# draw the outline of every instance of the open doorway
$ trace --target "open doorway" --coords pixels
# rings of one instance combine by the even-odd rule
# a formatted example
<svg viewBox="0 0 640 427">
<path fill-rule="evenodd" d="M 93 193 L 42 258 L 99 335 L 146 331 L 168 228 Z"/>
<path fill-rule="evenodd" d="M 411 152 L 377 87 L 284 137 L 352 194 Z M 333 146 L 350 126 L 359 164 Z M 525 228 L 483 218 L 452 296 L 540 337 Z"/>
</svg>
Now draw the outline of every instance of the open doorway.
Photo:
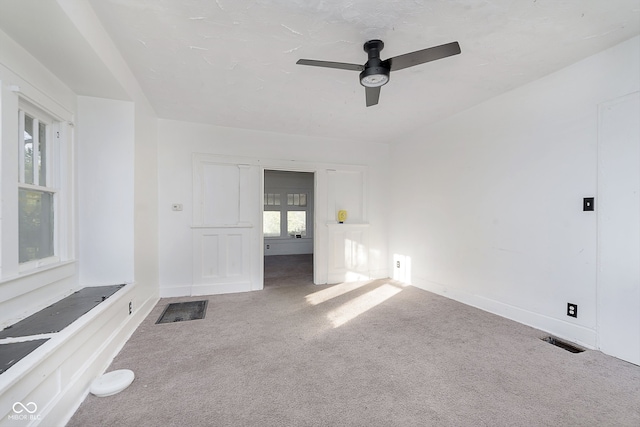
<svg viewBox="0 0 640 427">
<path fill-rule="evenodd" d="M 276 170 L 264 170 L 264 189 L 263 193 L 264 203 L 263 219 L 264 271 L 264 287 L 293 286 L 313 284 L 314 213 L 314 190 L 315 184 L 314 173 Z"/>
</svg>

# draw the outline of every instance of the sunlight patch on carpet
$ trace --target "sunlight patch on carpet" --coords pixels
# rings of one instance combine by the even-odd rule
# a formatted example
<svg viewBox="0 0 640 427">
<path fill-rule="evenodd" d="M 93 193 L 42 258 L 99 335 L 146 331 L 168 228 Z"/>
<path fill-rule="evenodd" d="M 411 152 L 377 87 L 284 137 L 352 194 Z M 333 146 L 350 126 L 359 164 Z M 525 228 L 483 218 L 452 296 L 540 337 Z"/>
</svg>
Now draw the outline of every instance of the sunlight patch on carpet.
<svg viewBox="0 0 640 427">
<path fill-rule="evenodd" d="M 367 281 L 365 282 L 354 282 L 344 283 L 338 284 L 306 296 L 305 298 L 308 303 L 312 305 L 317 305 L 327 301 L 345 294 L 368 284 L 372 281 Z"/>
<path fill-rule="evenodd" d="M 327 318 L 332 324 L 334 328 L 341 326 L 392 297 L 403 290 L 399 287 L 388 284 L 387 283 L 351 300 L 332 311 L 327 314 Z"/>
</svg>

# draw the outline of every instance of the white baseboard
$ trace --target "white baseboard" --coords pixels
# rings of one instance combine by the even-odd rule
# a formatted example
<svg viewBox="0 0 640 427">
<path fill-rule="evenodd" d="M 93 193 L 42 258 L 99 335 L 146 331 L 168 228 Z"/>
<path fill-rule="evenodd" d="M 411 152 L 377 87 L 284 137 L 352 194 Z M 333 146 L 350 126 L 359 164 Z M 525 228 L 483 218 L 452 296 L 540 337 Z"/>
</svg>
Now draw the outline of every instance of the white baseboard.
<svg viewBox="0 0 640 427">
<path fill-rule="evenodd" d="M 160 288 L 160 297 L 164 298 L 210 295 L 232 293 L 247 292 L 252 290 L 250 282 L 241 282 L 237 283 L 201 284 Z"/>
<path fill-rule="evenodd" d="M 161 287 L 159 291 L 160 298 L 166 298 L 186 296 L 191 296 L 191 291 L 192 285 L 181 285 L 183 286 Z"/>
<path fill-rule="evenodd" d="M 381 279 L 390 278 L 389 271 L 389 270 L 385 268 L 383 269 L 371 270 L 370 273 L 370 278 L 375 280 L 376 279 Z"/>
<path fill-rule="evenodd" d="M 238 283 L 205 284 L 193 285 L 191 291 L 191 295 L 194 296 L 211 295 L 232 293 L 247 292 L 252 290 L 251 282 L 240 282 Z"/>
<path fill-rule="evenodd" d="M 425 290 L 468 305 L 540 330 L 558 337 L 575 343 L 590 349 L 596 349 L 596 331 L 592 329 L 530 311 L 481 296 L 475 295 L 459 289 L 455 289 L 420 278 L 414 278 L 412 286 Z"/>
</svg>

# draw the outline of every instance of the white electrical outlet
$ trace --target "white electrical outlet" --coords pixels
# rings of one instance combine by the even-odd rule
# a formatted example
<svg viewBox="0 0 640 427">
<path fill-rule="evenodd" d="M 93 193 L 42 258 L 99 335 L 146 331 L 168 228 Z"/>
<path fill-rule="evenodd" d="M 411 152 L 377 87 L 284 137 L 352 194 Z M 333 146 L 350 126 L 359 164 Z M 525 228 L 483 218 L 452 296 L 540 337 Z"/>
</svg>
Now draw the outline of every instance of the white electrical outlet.
<svg viewBox="0 0 640 427">
<path fill-rule="evenodd" d="M 182 211 L 183 209 L 183 205 L 179 203 L 176 203 L 172 204 L 172 210 L 175 211 Z"/>
</svg>

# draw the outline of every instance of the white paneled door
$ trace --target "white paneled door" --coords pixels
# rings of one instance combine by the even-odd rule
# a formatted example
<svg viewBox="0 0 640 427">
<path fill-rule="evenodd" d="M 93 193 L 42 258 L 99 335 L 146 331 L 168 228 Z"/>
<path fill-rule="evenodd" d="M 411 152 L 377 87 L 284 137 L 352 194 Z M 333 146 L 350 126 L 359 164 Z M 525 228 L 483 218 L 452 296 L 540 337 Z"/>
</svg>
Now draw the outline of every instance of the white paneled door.
<svg viewBox="0 0 640 427">
<path fill-rule="evenodd" d="M 200 295 L 240 292 L 263 289 L 260 249 L 260 192 L 261 180 L 259 167 L 203 154 L 194 154 L 194 203 L 192 233 L 193 239 L 193 282 L 190 295 Z"/>
<path fill-rule="evenodd" d="M 640 93 L 636 93 L 599 105 L 598 161 L 598 195 L 595 206 L 598 219 L 598 277 L 597 292 L 598 310 L 597 314 L 598 344 L 601 351 L 640 366 Z"/>
</svg>

